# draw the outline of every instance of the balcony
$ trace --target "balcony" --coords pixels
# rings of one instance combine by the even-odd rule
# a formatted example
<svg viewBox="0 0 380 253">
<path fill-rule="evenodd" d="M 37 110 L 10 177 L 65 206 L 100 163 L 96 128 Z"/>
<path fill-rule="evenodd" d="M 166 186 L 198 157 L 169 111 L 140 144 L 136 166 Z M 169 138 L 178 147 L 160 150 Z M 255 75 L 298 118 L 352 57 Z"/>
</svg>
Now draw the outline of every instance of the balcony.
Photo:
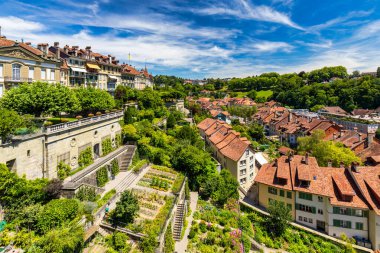
<svg viewBox="0 0 380 253">
<path fill-rule="evenodd" d="M 34 80 L 31 78 L 16 77 L 10 76 L 5 76 L 4 78 L 4 82 L 8 82 L 21 83 L 26 82 L 30 83 Z"/>
</svg>

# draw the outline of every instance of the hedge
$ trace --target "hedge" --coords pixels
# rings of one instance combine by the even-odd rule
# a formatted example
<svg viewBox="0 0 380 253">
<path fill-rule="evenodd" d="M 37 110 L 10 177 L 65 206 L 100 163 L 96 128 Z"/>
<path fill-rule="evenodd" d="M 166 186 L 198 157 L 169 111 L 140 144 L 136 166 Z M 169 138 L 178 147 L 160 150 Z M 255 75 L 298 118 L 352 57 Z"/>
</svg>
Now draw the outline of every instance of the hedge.
<svg viewBox="0 0 380 253">
<path fill-rule="evenodd" d="M 66 177 L 70 175 L 71 169 L 71 167 L 63 162 L 62 161 L 58 164 L 57 169 L 58 178 L 62 180 L 66 178 Z"/>
<path fill-rule="evenodd" d="M 81 152 L 80 152 L 78 160 L 79 167 L 84 167 L 88 166 L 93 163 L 92 147 L 89 147 L 87 148 Z"/>
<path fill-rule="evenodd" d="M 96 201 L 97 196 L 96 193 L 95 189 L 91 187 L 86 186 L 82 186 L 75 195 L 75 199 L 76 198 L 82 201 L 92 201 L 90 202 Z"/>
<path fill-rule="evenodd" d="M 117 159 L 114 159 L 111 163 L 111 171 L 112 175 L 116 176 L 120 171 L 119 164 Z"/>
<path fill-rule="evenodd" d="M 101 146 L 102 144 L 102 155 L 104 156 L 112 152 L 113 151 L 111 139 L 109 138 L 107 138 L 103 140 Z"/>
<path fill-rule="evenodd" d="M 103 187 L 109 180 L 108 175 L 108 171 L 106 166 L 104 166 L 100 168 L 96 173 L 97 186 L 99 187 Z"/>
</svg>

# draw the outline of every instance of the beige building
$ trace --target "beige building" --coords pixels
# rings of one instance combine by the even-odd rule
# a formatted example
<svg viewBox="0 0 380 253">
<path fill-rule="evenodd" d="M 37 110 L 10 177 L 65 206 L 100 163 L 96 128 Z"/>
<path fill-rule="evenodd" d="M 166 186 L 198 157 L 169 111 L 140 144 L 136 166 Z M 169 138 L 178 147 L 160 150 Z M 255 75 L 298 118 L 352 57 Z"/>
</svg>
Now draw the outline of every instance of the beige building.
<svg viewBox="0 0 380 253">
<path fill-rule="evenodd" d="M 255 179 L 255 183 L 257 191 L 257 202 L 266 209 L 272 201 L 280 201 L 287 205 L 291 210 L 294 221 L 303 225 L 323 232 L 334 237 L 339 237 L 343 234 L 355 239 L 359 245 L 375 249 L 380 249 L 380 228 L 379 217 L 380 195 L 380 167 L 359 167 L 354 164 L 349 168 L 319 167 L 314 157 L 295 155 L 280 157 L 272 163 L 262 166 Z"/>
<path fill-rule="evenodd" d="M 201 135 L 207 144 L 211 149 L 215 158 L 216 158 L 223 168 L 227 168 L 236 179 L 244 190 L 248 190 L 251 186 L 258 170 L 255 163 L 255 157 L 254 152 L 248 139 L 240 136 L 240 133 L 233 130 L 231 126 L 227 124 L 223 121 L 207 118 L 197 125 Z"/>
<path fill-rule="evenodd" d="M 0 39 L 0 98 L 4 93 L 5 91 L 21 83 L 29 83 L 37 81 L 46 81 L 50 83 L 60 83 L 61 79 L 60 74 L 60 61 L 47 51 L 47 47 L 43 44 L 39 45 L 38 49 L 31 46 L 31 43 L 19 43 L 15 41 L 9 40 L 2 36 Z"/>
<path fill-rule="evenodd" d="M 147 68 L 144 69 L 140 71 L 136 70 L 135 68 L 130 65 L 126 64 L 128 65 L 122 65 L 123 68 L 122 73 L 122 85 L 127 86 L 135 89 L 142 90 L 148 87 L 153 88 L 154 83 L 153 81 L 153 77 L 150 73 L 149 75 Z"/>
<path fill-rule="evenodd" d="M 17 136 L 13 138 L 11 143 L 6 143 L 0 144 L 0 163 L 4 163 L 13 171 L 21 176 L 25 175 L 27 179 L 44 178 L 52 179 L 57 177 L 57 166 L 60 160 L 70 165 L 72 169 L 78 168 L 78 161 L 79 153 L 88 147 L 92 148 L 94 158 L 102 156 L 102 141 L 106 138 L 111 138 L 113 145 L 117 134 L 121 134 L 121 129 L 119 121 L 123 114 L 122 112 L 115 112 L 100 116 L 62 124 L 55 125 L 48 127 L 41 133 L 23 136 Z"/>
</svg>

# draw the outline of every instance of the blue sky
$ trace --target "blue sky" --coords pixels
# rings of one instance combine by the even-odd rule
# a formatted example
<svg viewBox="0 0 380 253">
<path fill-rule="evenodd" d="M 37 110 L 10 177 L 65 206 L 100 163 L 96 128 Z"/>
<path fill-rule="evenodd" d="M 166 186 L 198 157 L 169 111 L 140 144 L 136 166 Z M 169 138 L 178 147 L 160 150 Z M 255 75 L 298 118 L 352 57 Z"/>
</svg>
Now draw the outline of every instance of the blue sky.
<svg viewBox="0 0 380 253">
<path fill-rule="evenodd" d="M 0 4 L 0 23 L 3 35 L 13 39 L 30 41 L 34 44 L 45 42 L 51 44 L 58 40 L 62 46 L 66 44 L 84 47 L 91 44 L 93 50 L 101 53 L 114 55 L 122 62 L 128 62 L 128 54 L 131 53 L 131 64 L 139 68 L 143 67 L 146 61 L 148 69 L 155 74 L 177 75 L 187 78 L 220 77 L 244 77 L 271 71 L 283 73 L 306 71 L 324 66 L 345 65 L 349 70 L 374 71 L 380 64 L 380 0 L 215 0 L 169 1 L 129 0 L 86 0 L 78 1 L 70 0 L 40 1 L 2 0 Z"/>
</svg>

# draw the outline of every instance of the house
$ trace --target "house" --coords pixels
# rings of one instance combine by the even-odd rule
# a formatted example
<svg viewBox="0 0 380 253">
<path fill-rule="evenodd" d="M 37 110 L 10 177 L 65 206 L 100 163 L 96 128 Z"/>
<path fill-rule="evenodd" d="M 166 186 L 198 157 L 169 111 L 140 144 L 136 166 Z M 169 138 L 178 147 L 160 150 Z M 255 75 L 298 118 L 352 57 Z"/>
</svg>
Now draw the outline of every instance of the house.
<svg viewBox="0 0 380 253">
<path fill-rule="evenodd" d="M 146 88 L 147 87 L 153 88 L 153 77 L 150 73 L 149 75 L 147 68 L 145 66 L 145 69 L 140 71 L 136 70 L 133 66 L 126 64 L 127 65 L 122 65 L 123 68 L 122 73 L 122 83 L 125 87 L 126 86 L 140 90 L 142 90 Z"/>
<path fill-rule="evenodd" d="M 197 125 L 201 136 L 204 138 L 206 144 L 209 146 L 213 153 L 214 158 L 223 166 L 221 167 L 228 169 L 237 180 L 242 188 L 246 190 L 250 188 L 257 173 L 258 168 L 255 165 L 255 160 L 254 151 L 249 140 L 245 137 L 241 137 L 239 133 L 233 130 L 231 126 L 223 121 L 214 119 L 207 118 Z"/>
<path fill-rule="evenodd" d="M 230 114 L 226 111 L 211 110 L 209 111 L 212 117 L 213 118 L 219 120 L 221 120 L 227 123 L 227 124 L 231 124 L 231 121 Z"/>
<path fill-rule="evenodd" d="M 0 98 L 5 91 L 22 83 L 31 83 L 37 81 L 44 81 L 52 83 L 59 83 L 61 78 L 60 72 L 61 62 L 47 51 L 47 44 L 40 44 L 38 48 L 31 47 L 31 43 L 19 42 L 7 39 L 6 37 L 2 36 L 0 40 Z"/>
<path fill-rule="evenodd" d="M 318 111 L 319 114 L 330 115 L 349 115 L 349 113 L 348 113 L 340 107 L 338 106 L 331 106 L 329 107 L 324 107 L 319 110 Z"/>
<path fill-rule="evenodd" d="M 374 167 L 370 169 L 359 167 L 354 164 L 348 168 L 319 167 L 316 159 L 307 155 L 303 156 L 297 155 L 282 156 L 270 164 L 265 165 L 259 170 L 255 180 L 259 205 L 266 208 L 275 201 L 283 202 L 290 210 L 294 221 L 303 225 L 323 232 L 331 236 L 338 237 L 345 233 L 349 238 L 354 238 L 363 246 L 379 249 L 379 230 L 375 225 L 380 213 L 378 209 L 380 203 L 376 196 L 380 193 L 380 167 Z M 368 194 L 364 192 L 367 188 Z M 375 203 L 371 206 L 371 201 Z"/>
</svg>

